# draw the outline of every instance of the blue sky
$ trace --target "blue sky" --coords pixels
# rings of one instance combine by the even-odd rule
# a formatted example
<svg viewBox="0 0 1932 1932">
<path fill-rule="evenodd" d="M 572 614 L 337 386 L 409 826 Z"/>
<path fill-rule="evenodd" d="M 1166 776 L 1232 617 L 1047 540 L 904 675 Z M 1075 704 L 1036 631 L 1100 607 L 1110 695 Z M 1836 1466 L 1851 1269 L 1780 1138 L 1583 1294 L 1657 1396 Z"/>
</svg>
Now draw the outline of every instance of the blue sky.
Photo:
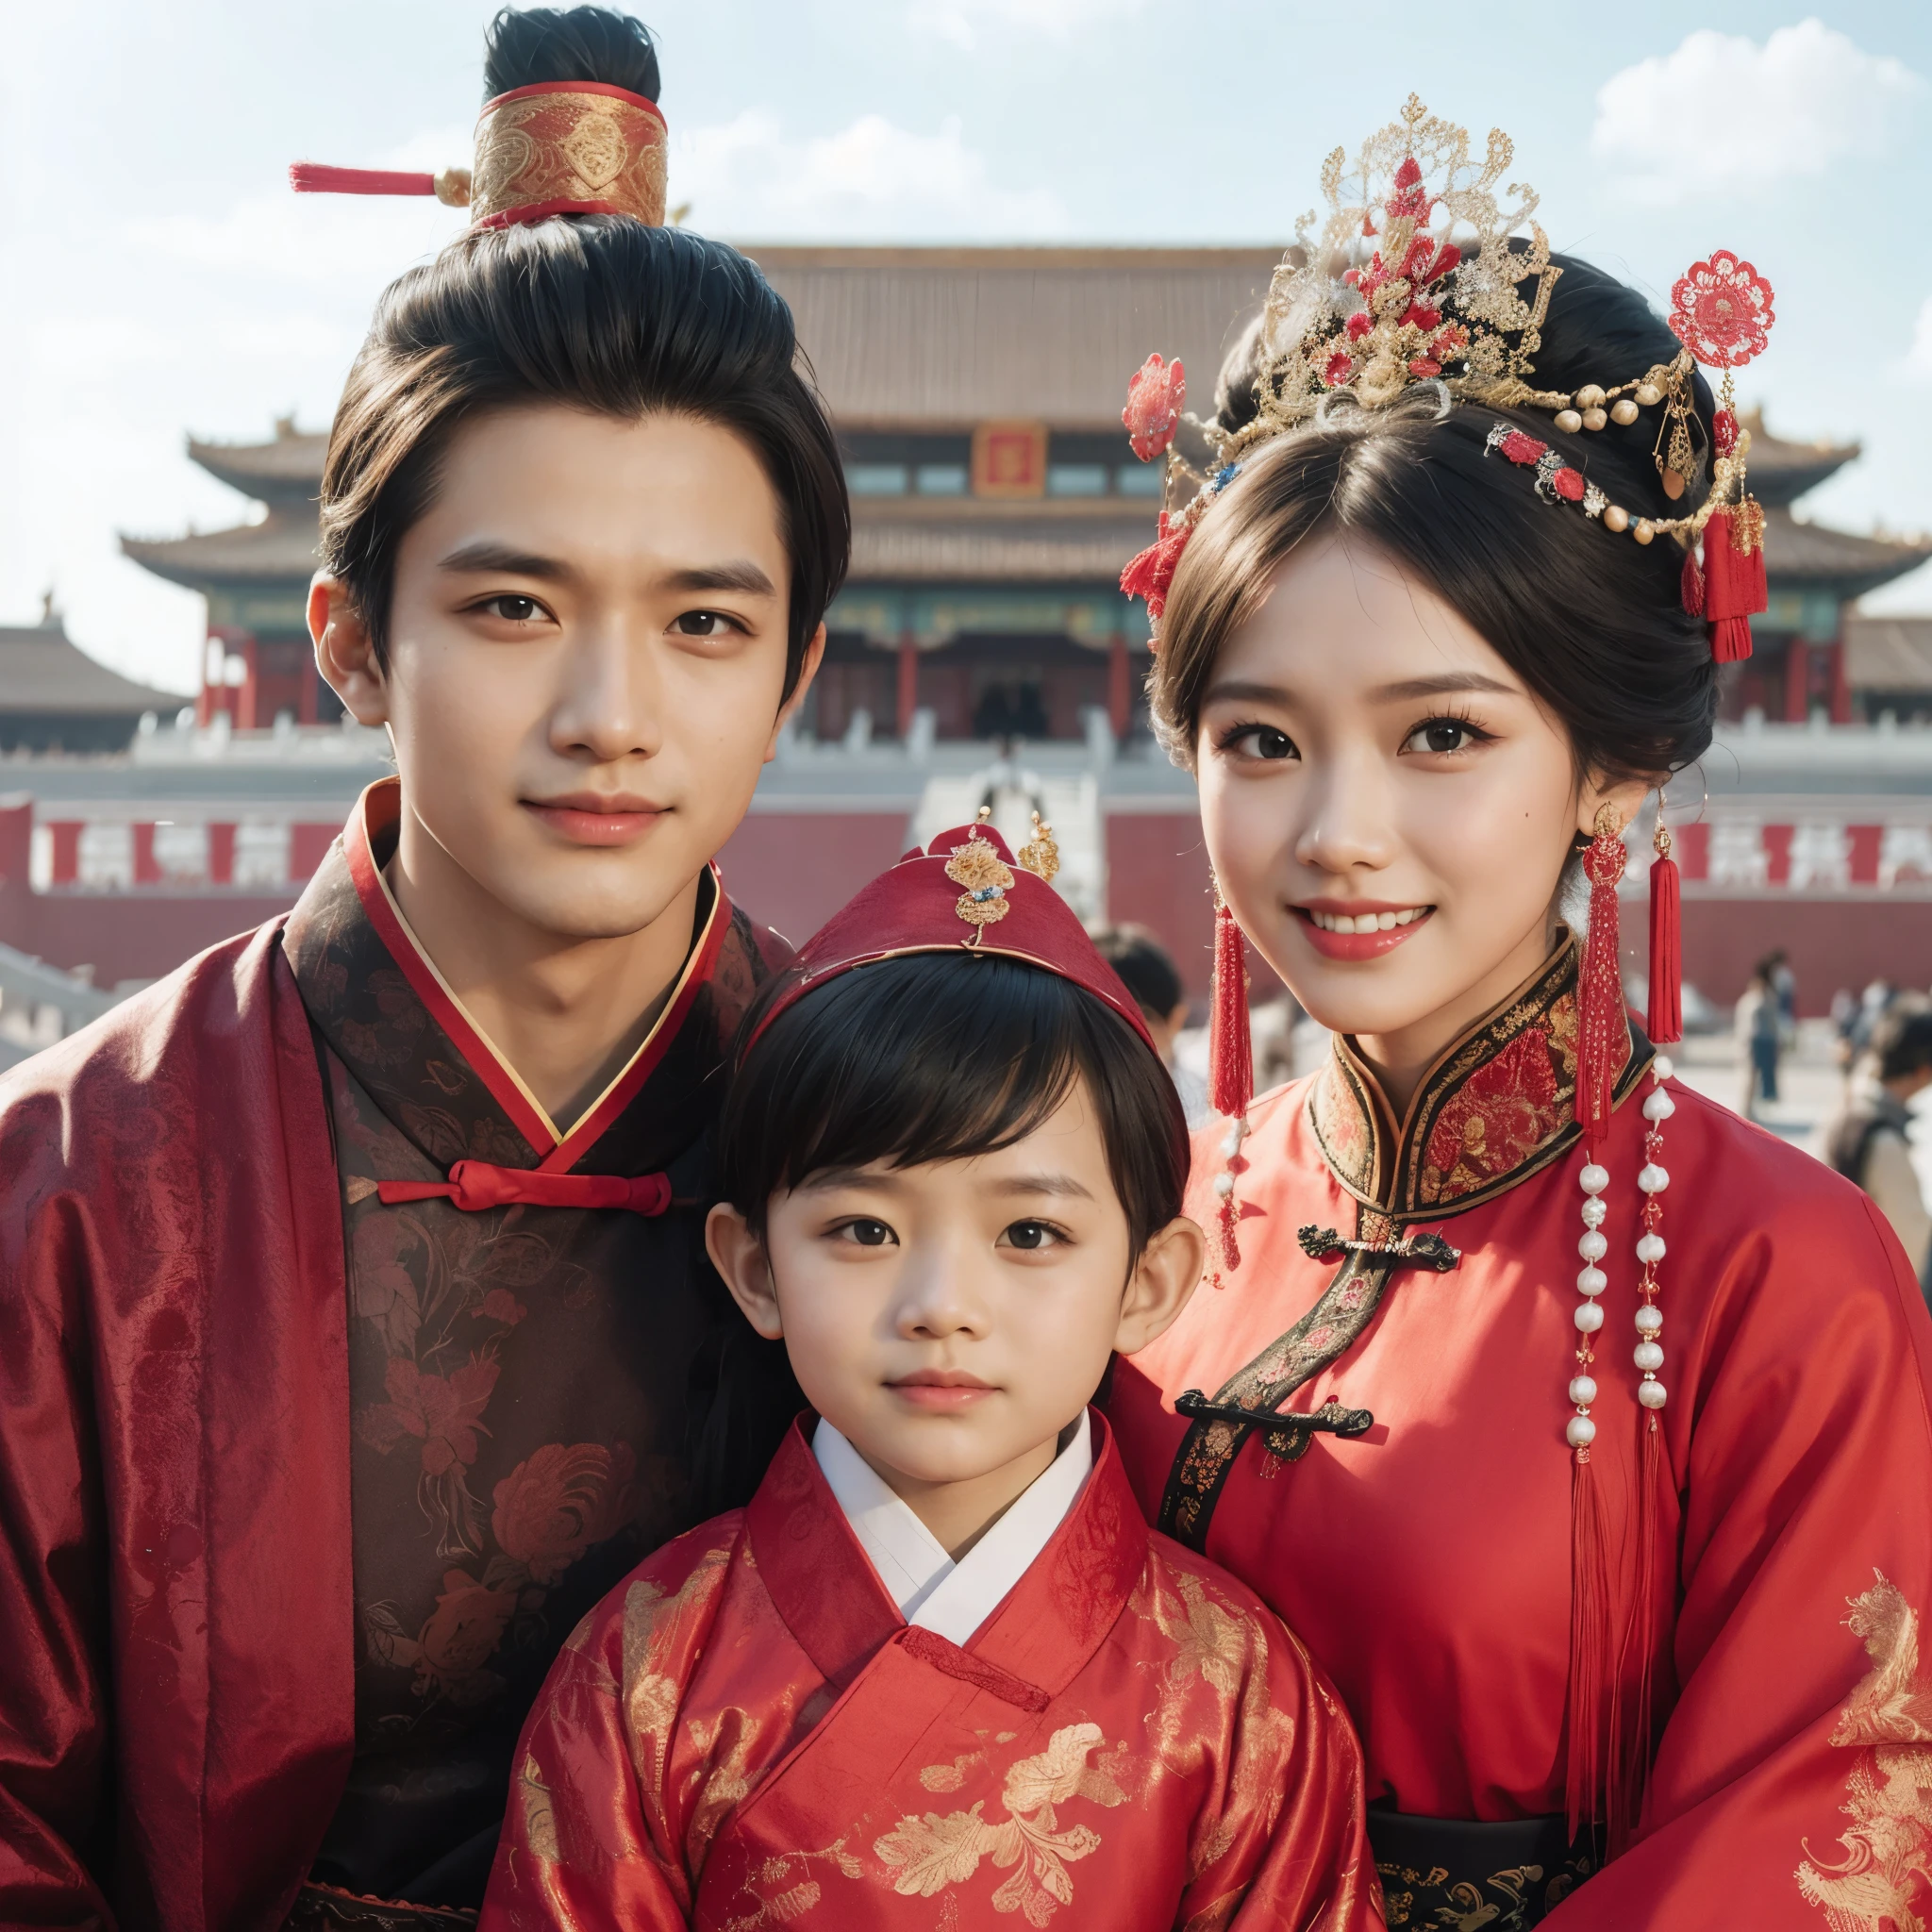
<svg viewBox="0 0 1932 1932">
<path fill-rule="evenodd" d="M 648 0 L 639 9 L 661 37 L 674 201 L 692 202 L 691 225 L 736 240 L 1279 242 L 1315 201 L 1321 156 L 1384 125 L 1413 88 L 1438 113 L 1510 132 L 1551 238 L 1662 294 L 1690 260 L 1725 245 L 1752 258 L 1778 290 L 1774 343 L 1742 383 L 1781 434 L 1858 439 L 1865 458 L 1811 501 L 1815 515 L 1854 528 L 1932 529 L 1932 7 L 1829 4 L 1811 13 L 1750 5 L 1500 5 L 1403 8 L 1387 33 L 1350 32 L 1368 9 L 1291 0 Z M 431 203 L 292 198 L 284 186 L 289 159 L 425 167 L 465 161 L 478 91 L 483 0 L 96 0 L 87 8 L 9 7 L 9 55 L 0 78 L 0 621 L 27 621 L 51 583 L 80 643 L 128 673 L 186 688 L 192 675 L 201 604 L 119 558 L 115 533 L 165 534 L 237 521 L 241 502 L 186 460 L 183 437 L 257 438 L 283 412 L 323 426 L 382 283 L 450 235 L 460 217 Z M 1932 568 L 1884 596 L 1886 607 L 1932 612 Z"/>
</svg>

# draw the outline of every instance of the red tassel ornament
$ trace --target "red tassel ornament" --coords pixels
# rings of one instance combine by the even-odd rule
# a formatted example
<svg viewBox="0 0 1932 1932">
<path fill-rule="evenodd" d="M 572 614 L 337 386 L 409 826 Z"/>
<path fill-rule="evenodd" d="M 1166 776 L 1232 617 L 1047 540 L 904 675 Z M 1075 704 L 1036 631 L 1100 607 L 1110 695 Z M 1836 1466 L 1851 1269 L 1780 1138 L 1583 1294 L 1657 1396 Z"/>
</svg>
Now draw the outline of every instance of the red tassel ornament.
<svg viewBox="0 0 1932 1932">
<path fill-rule="evenodd" d="M 1579 978 L 1577 1063 L 1574 1117 L 1583 1130 L 1585 1148 L 1593 1156 L 1609 1125 L 1615 1081 L 1626 1054 L 1627 1039 L 1619 958 L 1620 940 L 1617 887 L 1627 859 L 1614 807 L 1606 805 L 1597 815 L 1595 836 L 1584 852 L 1583 864 L 1590 882 L 1589 926 Z"/>
<path fill-rule="evenodd" d="M 1704 531 L 1704 614 L 1707 624 L 1714 661 L 1723 663 L 1745 660 L 1753 654 L 1749 617 L 1767 609 L 1768 596 L 1762 540 L 1763 512 L 1755 501 L 1747 498 L 1743 504 L 1713 513 Z"/>
<path fill-rule="evenodd" d="M 1236 1170 L 1241 1161 L 1240 1145 L 1247 1131 L 1245 1118 L 1253 1094 L 1253 1064 L 1243 934 L 1229 908 L 1217 897 L 1213 978 L 1208 1047 L 1209 1101 L 1216 1111 L 1229 1120 L 1228 1165 L 1217 1178 L 1221 1261 L 1229 1271 L 1240 1265 L 1237 1233 L 1239 1208 L 1235 1191 Z"/>
<path fill-rule="evenodd" d="M 433 196 L 437 191 L 435 175 L 427 173 L 356 169 L 299 161 L 289 166 L 290 184 L 295 192 L 357 194 L 381 196 Z"/>
<path fill-rule="evenodd" d="M 1566 1717 L 1565 1807 L 1570 1839 L 1605 1817 L 1609 1772 L 1606 1721 L 1610 1701 L 1607 1673 L 1615 1666 L 1610 1637 L 1609 1585 L 1603 1506 L 1594 1469 L 1585 1445 L 1573 1461 L 1572 1591 L 1569 1668 L 1569 1707 Z"/>
<path fill-rule="evenodd" d="M 1678 869 L 1672 856 L 1672 839 L 1659 806 L 1655 840 L 1656 858 L 1650 873 L 1649 992 L 1646 1029 L 1654 1044 L 1671 1044 L 1682 1040 L 1681 986 L 1680 883 Z"/>
<path fill-rule="evenodd" d="M 1680 596 L 1684 610 L 1690 615 L 1700 616 L 1705 612 L 1705 590 L 1703 577 L 1694 549 L 1686 555 L 1680 580 Z"/>
<path fill-rule="evenodd" d="M 1229 908 L 1223 902 L 1217 906 L 1212 1002 L 1209 1040 L 1209 1099 L 1216 1111 L 1231 1119 L 1243 1118 L 1253 1096 L 1253 1064 L 1243 934 Z"/>
</svg>

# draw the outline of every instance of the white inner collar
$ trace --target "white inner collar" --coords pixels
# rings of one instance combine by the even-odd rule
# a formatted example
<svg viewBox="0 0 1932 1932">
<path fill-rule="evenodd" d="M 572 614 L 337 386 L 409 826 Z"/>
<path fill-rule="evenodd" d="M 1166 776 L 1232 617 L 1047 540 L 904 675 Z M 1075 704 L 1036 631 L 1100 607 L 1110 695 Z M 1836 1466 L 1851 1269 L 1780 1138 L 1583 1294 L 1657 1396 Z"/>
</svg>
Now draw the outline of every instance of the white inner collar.
<svg viewBox="0 0 1932 1932">
<path fill-rule="evenodd" d="M 1092 1466 L 1091 1424 L 1084 1409 L 1070 1440 L 1050 1466 L 1009 1506 L 958 1563 L 835 1426 L 821 1417 L 811 1445 L 824 1478 L 885 1587 L 908 1623 L 933 1630 L 962 1647 L 1030 1567 L 1078 1499 Z"/>
</svg>

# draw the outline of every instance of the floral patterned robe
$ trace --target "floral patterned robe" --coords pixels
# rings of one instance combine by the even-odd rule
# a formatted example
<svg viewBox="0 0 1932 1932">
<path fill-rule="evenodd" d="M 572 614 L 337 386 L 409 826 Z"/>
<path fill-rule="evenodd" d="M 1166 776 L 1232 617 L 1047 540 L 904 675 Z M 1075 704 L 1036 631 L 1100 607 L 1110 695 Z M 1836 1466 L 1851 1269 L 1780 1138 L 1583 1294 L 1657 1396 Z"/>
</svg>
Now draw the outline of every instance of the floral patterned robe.
<svg viewBox="0 0 1932 1932">
<path fill-rule="evenodd" d="M 1564 1812 L 1572 1591 L 1572 1458 L 1563 1440 L 1575 1351 L 1581 1156 L 1573 1122 L 1575 958 L 1567 941 L 1530 981 L 1442 1053 L 1399 1124 L 1345 1041 L 1324 1071 L 1256 1102 L 1239 1180 L 1241 1261 L 1147 1351 L 1118 1366 L 1108 1410 L 1143 1504 L 1277 1608 L 1334 1678 L 1362 1734 L 1374 1836 L 1381 1806 L 1412 1817 L 1506 1824 Z M 1932 1600 L 1932 1324 L 1895 1239 L 1866 1199 L 1826 1167 L 1673 1081 L 1662 1134 L 1662 1382 L 1648 1616 L 1639 1615 L 1644 1422 L 1631 1354 L 1650 1047 L 1636 1040 L 1602 1159 L 1609 1170 L 1606 1322 L 1596 1340 L 1593 1471 L 1603 1503 L 1613 1629 L 1624 1632 L 1622 1712 L 1633 1713 L 1641 1657 L 1653 1666 L 1648 1774 L 1630 1848 L 1597 1870 L 1514 1864 L 1454 1890 L 1412 1864 L 1384 1863 L 1391 1926 L 1547 1923 L 1573 1932 L 1747 1926 L 1757 1932 L 1906 1932 L 1932 1922 L 1932 1679 L 1920 1657 L 1921 1621 Z M 1331 1400 L 1375 1417 L 1362 1438 L 1301 1437 L 1274 1455 L 1262 1430 L 1187 1422 L 1173 1406 L 1186 1390 L 1306 1413 Z M 1391 1242 L 1422 1236 L 1460 1251 L 1448 1270 L 1385 1262 Z M 1222 1128 L 1197 1144 L 1191 1212 L 1211 1213 Z M 1381 1247 L 1335 1264 L 1336 1244 L 1304 1227 Z"/>
<path fill-rule="evenodd" d="M 796 1428 L 749 1507 L 691 1532 L 647 1561 L 580 1627 L 558 1660 L 520 1747 L 516 1790 L 482 1919 L 488 1932 L 661 1932 L 688 1925 L 726 1932 L 795 1924 L 836 1932 L 1012 1924 L 1142 1928 L 1367 1928 L 1379 1924 L 1362 1829 L 1357 1747 L 1329 1689 L 1282 1625 L 1228 1577 L 1145 1529 L 1104 1424 L 1095 1418 L 1096 1465 L 1079 1499 L 1026 1574 L 963 1648 L 901 1620 Z"/>
<path fill-rule="evenodd" d="M 313 1874 L 357 1894 L 478 1906 L 508 1787 L 511 1748 L 545 1672 L 573 1625 L 641 1557 L 695 1522 L 689 1474 L 691 1370 L 720 1325 L 738 1322 L 702 1250 L 702 1215 L 524 1205 L 466 1212 L 447 1199 L 384 1201 L 379 1181 L 440 1181 L 458 1160 L 626 1175 L 669 1171 L 676 1195 L 702 1193 L 705 1132 L 727 1034 L 766 966 L 751 927 L 708 878 L 688 964 L 658 1021 L 599 1102 L 568 1132 L 544 1114 L 446 989 L 413 940 L 381 876 L 397 796 L 391 786 L 373 794 L 291 914 L 283 943 L 320 1041 L 341 1192 L 349 1289 L 350 1491 L 357 1623 L 357 1757 Z"/>
</svg>

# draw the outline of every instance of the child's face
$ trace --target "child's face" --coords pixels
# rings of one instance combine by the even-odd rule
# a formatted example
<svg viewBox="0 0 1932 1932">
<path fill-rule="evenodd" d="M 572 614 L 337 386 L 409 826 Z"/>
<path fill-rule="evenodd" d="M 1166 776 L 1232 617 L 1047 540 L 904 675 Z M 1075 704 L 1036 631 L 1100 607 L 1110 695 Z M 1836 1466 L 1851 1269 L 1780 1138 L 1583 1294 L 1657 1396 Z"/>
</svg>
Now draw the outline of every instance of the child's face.
<svg viewBox="0 0 1932 1932">
<path fill-rule="evenodd" d="M 1096 1390 L 1112 1351 L 1130 1353 L 1149 1343 L 1177 1314 L 1200 1276 L 1204 1241 L 1192 1222 L 1178 1220 L 1158 1233 L 1136 1261 L 1126 1216 L 1112 1186 L 1101 1127 L 1083 1085 L 1031 1134 L 997 1153 L 901 1169 L 879 1162 L 857 1171 L 825 1173 L 770 1202 L 762 1242 L 728 1206 L 712 1211 L 710 1251 L 754 1325 L 769 1338 L 782 1336 L 805 1396 L 893 1487 L 971 1482 L 1032 1459 L 1043 1467 L 1051 1446 Z"/>
</svg>

